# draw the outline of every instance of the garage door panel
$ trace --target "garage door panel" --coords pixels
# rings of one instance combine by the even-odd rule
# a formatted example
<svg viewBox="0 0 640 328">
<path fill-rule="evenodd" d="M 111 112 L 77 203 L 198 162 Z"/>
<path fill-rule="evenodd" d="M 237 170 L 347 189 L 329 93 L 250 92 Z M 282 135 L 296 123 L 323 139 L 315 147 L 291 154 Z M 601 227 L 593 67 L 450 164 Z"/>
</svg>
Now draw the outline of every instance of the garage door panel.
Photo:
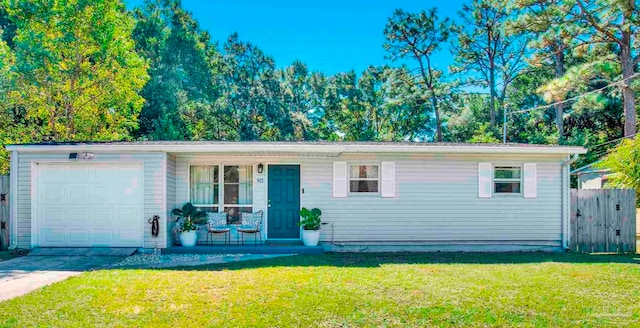
<svg viewBox="0 0 640 328">
<path fill-rule="evenodd" d="M 90 193 L 90 197 L 94 203 L 112 203 L 116 204 L 120 198 L 119 191 L 120 188 L 112 185 L 109 186 L 105 185 L 100 185 L 102 186 L 97 186 L 91 189 Z"/>
<path fill-rule="evenodd" d="M 54 203 L 65 202 L 67 198 L 67 194 L 66 187 L 57 186 L 53 184 L 43 184 L 38 187 L 38 201 L 45 203 Z"/>
<path fill-rule="evenodd" d="M 86 166 L 77 166 L 73 167 L 66 167 L 66 181 L 84 181 L 91 182 L 95 179 L 92 179 L 92 175 L 90 173 L 90 168 Z"/>
<path fill-rule="evenodd" d="M 70 224 L 77 225 L 89 226 L 90 224 L 91 218 L 89 214 L 89 209 L 85 207 L 70 207 L 68 210 L 67 222 Z"/>
<path fill-rule="evenodd" d="M 76 243 L 85 244 L 90 242 L 90 233 L 89 229 L 83 228 L 84 229 L 72 228 L 68 228 L 67 231 L 68 235 L 68 239 L 70 243 Z"/>
<path fill-rule="evenodd" d="M 38 181 L 41 183 L 52 183 L 63 182 L 68 181 L 68 174 L 67 169 L 63 166 L 49 166 L 43 169 L 41 168 L 38 175 Z"/>
<path fill-rule="evenodd" d="M 39 164 L 37 185 L 38 245 L 42 246 L 113 247 L 140 247 L 143 243 L 143 188 L 141 184 L 143 173 L 141 165 L 117 163 L 45 163 Z M 62 175 L 67 179 L 60 179 L 58 175 Z"/>
<path fill-rule="evenodd" d="M 97 243 L 110 243 L 114 241 L 112 229 L 93 229 L 93 241 Z"/>
<path fill-rule="evenodd" d="M 121 229 L 116 232 L 116 235 L 115 240 L 119 242 L 125 243 L 133 241 L 135 241 L 138 237 L 139 230 L 137 229 Z"/>
<path fill-rule="evenodd" d="M 120 181 L 125 181 L 132 182 L 139 179 L 138 171 L 135 168 L 131 167 L 120 167 L 122 168 L 118 168 L 118 178 L 122 180 Z"/>
<path fill-rule="evenodd" d="M 119 223 L 117 219 L 113 217 L 113 208 L 93 208 L 92 219 L 93 225 L 96 227 L 110 227 L 115 224 Z"/>
<path fill-rule="evenodd" d="M 54 224 L 59 223 L 63 223 L 67 222 L 68 213 L 68 209 L 60 207 L 58 208 L 53 207 L 49 208 L 39 209 L 39 214 L 41 218 L 44 223 L 49 223 Z"/>
<path fill-rule="evenodd" d="M 65 229 L 58 229 L 46 228 L 42 230 L 41 231 L 41 238 L 45 241 L 49 243 L 57 243 L 64 242 L 66 238 L 66 233 Z"/>
<path fill-rule="evenodd" d="M 95 202 L 90 196 L 90 192 L 91 186 L 85 184 L 83 185 L 75 183 L 67 186 L 67 197 L 66 201 L 72 203 L 88 204 Z"/>
</svg>

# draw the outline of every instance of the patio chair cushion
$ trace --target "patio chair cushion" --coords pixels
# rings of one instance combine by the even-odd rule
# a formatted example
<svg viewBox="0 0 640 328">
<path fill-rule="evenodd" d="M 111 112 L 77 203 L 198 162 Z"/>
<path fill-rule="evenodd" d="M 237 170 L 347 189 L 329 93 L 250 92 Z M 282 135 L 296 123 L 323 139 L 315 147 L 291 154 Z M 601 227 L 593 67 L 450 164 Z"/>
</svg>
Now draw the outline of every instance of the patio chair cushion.
<svg viewBox="0 0 640 328">
<path fill-rule="evenodd" d="M 225 232 L 230 231 L 227 220 L 227 213 L 207 213 L 207 223 L 208 231 L 213 232 Z"/>
<path fill-rule="evenodd" d="M 238 228 L 238 231 L 245 232 L 259 232 L 262 218 L 262 211 L 255 213 L 242 213 L 241 215 L 242 221 L 241 219 L 241 224 Z"/>
</svg>

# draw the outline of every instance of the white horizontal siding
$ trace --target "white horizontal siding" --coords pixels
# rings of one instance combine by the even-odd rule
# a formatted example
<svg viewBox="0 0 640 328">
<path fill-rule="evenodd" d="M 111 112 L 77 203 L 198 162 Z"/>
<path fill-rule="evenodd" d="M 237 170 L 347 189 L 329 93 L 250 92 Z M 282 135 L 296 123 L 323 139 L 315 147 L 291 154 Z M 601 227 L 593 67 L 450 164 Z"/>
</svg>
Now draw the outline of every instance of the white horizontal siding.
<svg viewBox="0 0 640 328">
<path fill-rule="evenodd" d="M 175 226 L 175 222 L 173 219 L 171 212 L 173 209 L 177 207 L 176 202 L 176 160 L 175 155 L 171 154 L 167 154 L 167 174 L 166 178 L 167 190 L 166 194 L 167 196 L 167 200 L 166 202 L 167 206 L 166 210 L 167 226 L 166 234 L 167 240 L 167 246 L 171 246 L 175 244 L 175 236 L 173 230 Z"/>
<path fill-rule="evenodd" d="M 166 238 L 166 231 L 160 230 L 160 235 L 156 238 L 151 235 L 151 225 L 146 221 L 155 215 L 159 215 L 161 219 L 160 226 L 164 226 L 162 220 L 166 220 L 165 183 L 165 153 L 139 153 L 131 154 L 109 153 L 96 153 L 93 162 L 142 162 L 144 167 L 144 244 L 144 248 L 164 247 Z M 31 244 L 31 164 L 41 162 L 68 162 L 69 153 L 20 153 L 18 164 L 18 216 L 17 220 L 18 230 L 18 248 L 29 248 Z"/>
<path fill-rule="evenodd" d="M 460 242 L 531 243 L 560 245 L 562 232 L 561 217 L 561 167 L 562 157 L 487 155 L 391 155 L 353 154 L 329 157 L 281 156 L 226 156 L 177 154 L 176 159 L 176 205 L 189 201 L 188 164 L 237 164 L 241 165 L 274 164 L 301 164 L 301 186 L 304 190 L 301 200 L 301 205 L 308 208 L 317 207 L 323 211 L 322 220 L 331 224 L 322 226 L 321 241 L 368 243 Z M 346 198 L 332 198 L 332 169 L 334 161 L 344 161 L 356 163 L 377 162 L 384 161 L 395 161 L 396 197 L 383 199 L 380 195 L 349 194 Z M 521 196 L 496 196 L 489 198 L 478 198 L 478 162 L 507 163 L 537 163 L 537 179 L 538 197 L 525 199 Z M 254 211 L 266 209 L 266 169 L 261 176 L 254 169 Z M 264 178 L 265 182 L 261 184 L 256 183 L 258 178 Z M 205 232 L 201 230 L 201 239 L 205 238 Z"/>
<path fill-rule="evenodd" d="M 401 242 L 424 241 L 549 241 L 560 243 L 562 230 L 561 219 L 560 160 L 538 163 L 538 198 L 526 199 L 521 196 L 496 196 L 489 198 L 478 198 L 478 184 L 477 161 L 472 158 L 454 160 L 434 159 L 406 159 L 396 161 L 396 188 L 398 196 L 392 199 L 381 198 L 377 195 L 351 195 L 344 199 L 330 198 L 330 165 L 317 161 L 306 165 L 305 175 L 307 184 L 315 184 L 316 188 L 309 188 L 304 199 L 305 204 L 323 209 L 323 221 L 333 224 L 333 239 L 338 242 L 343 241 Z M 323 229 L 322 240 L 331 240 L 331 229 Z M 509 157 L 509 163 L 518 160 Z"/>
</svg>

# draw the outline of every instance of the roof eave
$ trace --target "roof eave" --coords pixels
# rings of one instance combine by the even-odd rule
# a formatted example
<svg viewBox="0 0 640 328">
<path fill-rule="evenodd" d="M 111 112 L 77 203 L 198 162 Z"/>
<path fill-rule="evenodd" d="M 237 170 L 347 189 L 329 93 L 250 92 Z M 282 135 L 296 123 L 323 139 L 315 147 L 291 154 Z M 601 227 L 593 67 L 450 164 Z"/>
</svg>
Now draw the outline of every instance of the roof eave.
<svg viewBox="0 0 640 328">
<path fill-rule="evenodd" d="M 301 144 L 272 144 L 258 143 L 254 144 L 245 143 L 241 144 L 201 144 L 179 145 L 152 145 L 146 144 L 142 145 L 128 144 L 87 144 L 53 145 L 10 145 L 6 147 L 8 151 L 31 152 L 62 152 L 93 151 L 116 152 L 155 152 L 188 153 L 200 152 L 217 153 L 244 152 L 289 152 L 312 153 L 459 153 L 486 154 L 490 153 L 517 154 L 584 154 L 588 151 L 582 147 L 556 147 L 534 146 L 514 147 L 493 146 L 407 145 L 356 145 L 352 144 L 342 145 L 325 144 L 321 145 Z"/>
</svg>

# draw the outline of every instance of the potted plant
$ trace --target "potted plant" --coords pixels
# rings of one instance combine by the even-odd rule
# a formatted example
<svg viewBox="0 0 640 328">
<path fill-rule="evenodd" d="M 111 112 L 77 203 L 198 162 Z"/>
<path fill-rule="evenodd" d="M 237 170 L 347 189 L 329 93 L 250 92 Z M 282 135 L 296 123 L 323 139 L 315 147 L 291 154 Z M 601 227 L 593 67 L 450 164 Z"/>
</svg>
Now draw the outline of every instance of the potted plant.
<svg viewBox="0 0 640 328">
<path fill-rule="evenodd" d="M 317 246 L 318 244 L 320 233 L 319 231 L 321 223 L 320 217 L 322 213 L 320 209 L 314 208 L 310 210 L 303 207 L 300 211 L 301 221 L 297 224 L 303 229 L 302 234 L 302 240 L 305 246 Z"/>
<path fill-rule="evenodd" d="M 191 247 L 195 246 L 197 239 L 197 235 L 198 225 L 206 222 L 205 218 L 207 216 L 206 212 L 199 210 L 189 202 L 180 209 L 173 209 L 171 213 L 179 217 L 175 220 L 178 224 L 177 229 L 180 233 L 179 237 L 181 245 L 185 247 Z"/>
</svg>

